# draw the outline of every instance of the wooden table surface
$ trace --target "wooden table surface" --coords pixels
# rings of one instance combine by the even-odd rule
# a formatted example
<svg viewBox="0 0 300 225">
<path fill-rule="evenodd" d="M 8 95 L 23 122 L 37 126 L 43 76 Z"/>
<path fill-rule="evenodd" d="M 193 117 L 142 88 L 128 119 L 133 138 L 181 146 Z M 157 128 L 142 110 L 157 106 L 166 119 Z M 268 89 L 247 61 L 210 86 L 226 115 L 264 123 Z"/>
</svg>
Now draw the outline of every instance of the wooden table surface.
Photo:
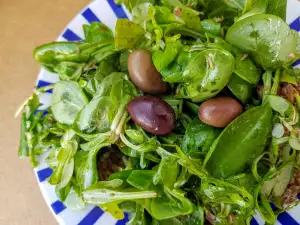
<svg viewBox="0 0 300 225">
<path fill-rule="evenodd" d="M 29 160 L 24 159 L 20 160 L 17 155 L 17 150 L 19 139 L 19 119 L 14 119 L 14 113 L 17 108 L 32 91 L 39 69 L 39 67 L 32 57 L 32 50 L 38 45 L 55 40 L 65 26 L 84 6 L 88 4 L 89 0 L 0 0 L 0 101 L 1 105 L 0 116 L 0 126 L 1 130 L 0 137 L 0 225 L 52 225 L 57 223 L 44 201 L 41 194 L 34 174 L 30 165 Z"/>
</svg>

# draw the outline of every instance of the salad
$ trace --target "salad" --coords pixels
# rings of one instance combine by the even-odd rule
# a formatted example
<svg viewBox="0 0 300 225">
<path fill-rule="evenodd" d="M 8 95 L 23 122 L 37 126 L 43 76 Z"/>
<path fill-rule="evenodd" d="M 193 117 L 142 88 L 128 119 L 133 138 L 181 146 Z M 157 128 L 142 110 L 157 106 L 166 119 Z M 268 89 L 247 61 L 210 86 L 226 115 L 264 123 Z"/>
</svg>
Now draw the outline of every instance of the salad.
<svg viewBox="0 0 300 225">
<path fill-rule="evenodd" d="M 38 166 L 38 156 L 47 152 L 46 163 L 54 170 L 48 182 L 55 187 L 57 197 L 72 210 L 83 210 L 86 204 L 95 204 L 118 219 L 124 219 L 124 213 L 128 213 L 130 219 L 127 225 L 200 225 L 207 224 L 238 225 L 249 224 L 253 215 L 258 212 L 267 224 L 274 224 L 279 214 L 298 204 L 297 196 L 300 191 L 300 124 L 299 120 L 300 98 L 300 70 L 291 65 L 300 58 L 300 36 L 285 23 L 286 0 L 136 0 L 117 0 L 118 4 L 124 3 L 132 15 L 132 20 L 118 19 L 114 33 L 105 25 L 97 22 L 83 26 L 86 40 L 77 42 L 54 42 L 37 47 L 34 51 L 34 58 L 44 68 L 59 75 L 60 81 L 52 85 L 36 89 L 18 111 L 21 115 L 20 158 L 29 157 L 33 167 Z M 51 106 L 43 110 L 39 101 L 40 94 L 53 90 Z"/>
</svg>

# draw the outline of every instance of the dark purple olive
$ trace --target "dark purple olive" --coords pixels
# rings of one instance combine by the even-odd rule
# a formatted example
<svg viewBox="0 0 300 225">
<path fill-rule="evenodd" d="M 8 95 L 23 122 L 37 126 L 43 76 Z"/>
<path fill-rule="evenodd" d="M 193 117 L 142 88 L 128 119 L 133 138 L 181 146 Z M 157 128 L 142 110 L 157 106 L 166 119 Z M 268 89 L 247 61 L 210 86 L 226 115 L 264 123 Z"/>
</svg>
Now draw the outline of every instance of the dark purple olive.
<svg viewBox="0 0 300 225">
<path fill-rule="evenodd" d="M 161 75 L 156 69 L 152 62 L 152 58 L 151 53 L 145 50 L 135 50 L 129 55 L 128 62 L 128 69 L 130 77 L 134 84 L 141 90 L 147 93 L 152 94 L 160 94 L 165 93 L 168 89 L 168 85 L 164 82 L 163 81 Z"/>
<path fill-rule="evenodd" d="M 160 98 L 156 97 L 146 96 L 141 97 L 137 97 L 130 102 L 127 106 L 127 109 L 130 115 L 132 120 L 138 125 L 148 132 L 153 134 L 160 135 L 164 135 L 170 133 L 174 129 L 175 125 L 175 113 L 172 107 Z"/>
<path fill-rule="evenodd" d="M 199 108 L 199 113 L 198 115 L 200 120 L 205 123 L 212 126 L 221 128 L 226 126 L 237 117 L 241 114 L 243 109 L 241 104 L 236 100 L 234 98 L 228 97 L 217 97 L 208 100 L 201 104 Z"/>
</svg>

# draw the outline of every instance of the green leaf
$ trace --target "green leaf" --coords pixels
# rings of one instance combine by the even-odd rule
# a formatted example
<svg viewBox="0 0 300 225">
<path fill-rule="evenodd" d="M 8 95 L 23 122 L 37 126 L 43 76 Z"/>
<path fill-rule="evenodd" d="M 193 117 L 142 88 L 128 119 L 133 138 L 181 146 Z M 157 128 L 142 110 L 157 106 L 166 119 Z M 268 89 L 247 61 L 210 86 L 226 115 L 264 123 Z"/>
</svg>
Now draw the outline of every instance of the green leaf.
<svg viewBox="0 0 300 225">
<path fill-rule="evenodd" d="M 109 137 L 109 133 L 99 133 L 94 139 L 86 143 L 80 145 L 81 149 L 85 151 L 94 151 L 95 149 L 99 149 L 104 141 L 107 141 Z"/>
<path fill-rule="evenodd" d="M 84 133 L 89 134 L 97 132 L 106 132 L 110 130 L 111 122 L 108 117 L 108 113 L 110 109 L 115 109 L 110 98 L 108 97 L 98 97 L 96 98 L 95 98 L 83 108 L 81 112 L 77 116 L 73 125 L 73 129 L 77 132 L 78 131 Z"/>
<path fill-rule="evenodd" d="M 186 7 L 181 10 L 181 18 L 184 22 L 187 27 L 191 29 L 198 30 L 196 31 L 201 31 L 202 29 L 202 25 L 201 27 L 199 13 L 189 8 Z"/>
<path fill-rule="evenodd" d="M 182 224 L 183 225 L 204 225 L 205 219 L 204 212 L 201 206 L 196 206 L 191 214 L 184 216 L 179 219 Z"/>
<path fill-rule="evenodd" d="M 238 117 L 225 128 L 219 137 L 215 141 L 205 159 L 206 168 L 211 175 L 218 178 L 224 178 L 235 175 L 244 170 L 247 164 L 251 164 L 254 159 L 263 152 L 267 140 L 270 135 L 272 127 L 272 111 L 268 104 L 267 104 L 250 109 Z"/>
<path fill-rule="evenodd" d="M 122 180 L 112 180 L 110 181 L 102 181 L 95 184 L 91 186 L 87 189 L 83 191 L 83 197 L 86 202 L 92 204 L 97 204 L 95 205 L 104 204 L 117 202 L 119 203 L 123 201 L 128 201 L 126 200 L 132 201 L 140 199 L 146 199 L 155 198 L 157 197 L 157 193 L 152 191 L 140 191 L 135 189 L 131 189 L 127 190 L 127 189 L 120 190 L 116 189 L 122 184 Z"/>
<path fill-rule="evenodd" d="M 208 49 L 197 53 L 191 60 L 182 75 L 186 82 L 181 84 L 177 89 L 177 97 L 185 98 L 189 98 L 195 102 L 199 102 L 215 96 L 226 86 L 232 74 L 234 66 L 234 59 L 230 53 L 228 52 L 217 49 Z"/>
<path fill-rule="evenodd" d="M 238 10 L 243 10 L 244 8 L 245 0 L 222 0 L 224 3 L 230 7 L 240 9 Z"/>
<path fill-rule="evenodd" d="M 165 188 L 165 193 L 162 197 L 158 198 L 152 200 L 151 207 L 151 215 L 155 218 L 159 220 L 169 219 L 169 218 L 186 215 L 192 213 L 194 207 L 192 203 L 185 197 L 184 196 L 184 192 L 174 189 L 172 191 L 168 188 Z"/>
<path fill-rule="evenodd" d="M 245 104 L 251 99 L 254 87 L 253 85 L 242 79 L 238 76 L 234 74 L 233 74 L 228 84 L 228 87 L 233 94 L 238 99 L 244 104 Z"/>
<path fill-rule="evenodd" d="M 259 81 L 261 76 L 261 72 L 257 68 L 253 62 L 252 62 L 246 54 L 246 58 L 244 58 L 245 56 L 245 54 L 238 54 L 235 59 L 235 66 L 234 73 L 237 75 L 241 78 L 250 83 L 256 85 Z"/>
<path fill-rule="evenodd" d="M 257 63 L 261 65 L 265 69 L 274 69 L 280 66 L 287 66 L 293 63 L 297 59 L 299 58 L 299 50 L 297 50 L 299 41 L 299 35 L 295 31 L 291 30 L 287 24 L 280 18 L 274 15 L 258 14 L 246 18 L 235 23 L 230 27 L 226 35 L 226 41 L 239 48 L 243 51 L 251 54 Z"/>
<path fill-rule="evenodd" d="M 203 20 L 200 22 L 202 27 L 203 31 L 209 34 L 216 36 L 220 36 L 221 32 L 221 23 L 217 23 L 215 20 L 211 19 L 205 19 L 207 20 Z"/>
<path fill-rule="evenodd" d="M 180 50 L 181 46 L 180 42 L 178 41 L 174 41 L 176 42 L 168 42 L 166 43 L 166 47 L 164 51 L 159 50 L 154 52 L 152 56 L 152 59 L 155 66 L 158 71 L 160 71 L 164 69 L 169 66 L 171 62 L 175 59 Z"/>
<path fill-rule="evenodd" d="M 280 113 L 280 115 L 286 118 L 290 117 L 294 112 L 294 106 L 287 100 L 279 96 L 272 95 L 268 95 L 267 98 L 268 103 L 269 103 L 273 110 L 279 113 Z"/>
<path fill-rule="evenodd" d="M 29 150 L 26 138 L 26 116 L 24 112 L 22 115 L 21 122 L 20 137 L 20 141 L 18 153 L 18 156 L 22 158 L 24 157 L 28 157 L 29 155 Z"/>
<path fill-rule="evenodd" d="M 134 97 L 138 95 L 138 93 L 134 85 L 129 81 L 122 79 L 117 81 L 116 81 L 111 88 L 110 93 L 110 97 L 115 107 L 117 107 L 121 108 L 128 104 Z"/>
<path fill-rule="evenodd" d="M 154 184 L 156 184 L 161 183 L 170 188 L 172 188 L 174 185 L 177 179 L 179 173 L 179 169 L 180 169 L 178 162 L 177 164 L 178 158 L 160 148 L 157 150 L 160 155 L 162 158 L 157 171 L 153 179 Z"/>
<path fill-rule="evenodd" d="M 72 210 L 75 211 L 83 210 L 85 208 L 85 204 L 82 198 L 80 193 L 76 189 L 72 188 L 71 189 L 64 203 L 67 207 L 67 208 Z"/>
<path fill-rule="evenodd" d="M 144 35 L 144 30 L 140 27 L 129 20 L 127 19 L 118 19 L 117 22 L 115 30 L 115 48 L 118 50 L 131 49 L 135 47 L 135 46 L 140 40 Z"/>
<path fill-rule="evenodd" d="M 216 203 L 225 203 L 234 205 L 238 205 L 241 209 L 252 209 L 254 202 L 253 195 L 246 190 L 245 188 L 240 186 L 234 185 L 225 181 L 220 180 L 210 177 L 206 178 L 208 179 L 203 179 L 201 182 L 201 188 L 200 192 L 201 200 L 205 203 L 203 204 Z"/>
<path fill-rule="evenodd" d="M 109 96 L 113 85 L 118 81 L 124 79 L 126 75 L 125 73 L 117 72 L 113 72 L 108 75 L 106 74 L 104 78 L 103 76 L 96 74 L 96 78 L 98 82 L 98 84 L 96 84 L 96 97 L 107 96 Z"/>
<path fill-rule="evenodd" d="M 112 41 L 113 43 L 114 37 L 112 31 L 104 24 L 97 22 L 93 22 L 89 25 L 83 25 L 83 28 L 85 36 L 85 41 L 91 43 L 105 41 Z"/>
<path fill-rule="evenodd" d="M 77 83 L 73 81 L 61 81 L 57 83 L 56 83 L 54 87 L 52 98 L 52 102 L 51 109 L 55 118 L 58 122 L 70 125 L 73 123 L 79 111 L 86 105 L 88 101 L 86 97 L 81 89 Z"/>
<path fill-rule="evenodd" d="M 253 15 L 265 13 L 268 5 L 268 0 L 246 0 L 245 6 L 244 9 L 243 14 L 242 16 L 237 19 L 240 20 Z M 272 1 L 274 0 L 270 0 Z"/>
<path fill-rule="evenodd" d="M 131 12 L 134 8 L 139 6 L 141 4 L 146 3 L 155 4 L 156 1 L 154 0 L 123 0 L 123 2 L 128 10 Z"/>
<path fill-rule="evenodd" d="M 144 141 L 144 137 L 143 135 L 140 131 L 132 129 L 128 129 L 126 130 L 125 131 L 126 135 L 131 139 L 138 144 L 142 144 Z"/>
<path fill-rule="evenodd" d="M 272 14 L 281 17 L 285 22 L 286 18 L 287 0 L 268 0 L 268 6 L 266 12 L 268 14 Z"/>
<path fill-rule="evenodd" d="M 83 190 L 89 187 L 98 181 L 97 159 L 97 157 L 98 152 L 102 149 L 102 148 L 110 145 L 110 143 L 106 142 L 102 142 L 102 143 L 98 145 L 98 146 L 87 152 L 86 151 L 82 151 L 75 156 L 75 164 L 76 169 L 75 173 L 76 177 L 76 180 L 79 185 L 80 189 Z"/>
<path fill-rule="evenodd" d="M 155 171 L 151 170 L 135 170 L 133 171 L 132 171 L 127 179 L 127 182 L 132 186 L 141 190 L 154 190 L 153 187 L 154 187 L 153 178 L 155 174 Z"/>
<path fill-rule="evenodd" d="M 185 154 L 191 154 L 194 152 L 207 152 L 214 141 L 218 136 L 220 132 L 221 131 L 217 129 L 202 122 L 197 118 L 195 118 L 188 126 L 186 130 L 181 144 L 181 148 Z"/>
<path fill-rule="evenodd" d="M 281 197 L 284 192 L 286 189 L 290 181 L 292 175 L 293 169 L 293 165 L 290 163 L 280 168 L 280 169 L 278 173 L 273 179 L 265 181 L 261 188 L 261 192 L 264 197 L 268 198 L 272 196 L 279 197 Z"/>
<path fill-rule="evenodd" d="M 78 145 L 77 141 L 75 140 L 74 139 L 74 133 L 72 130 L 68 130 L 64 135 L 61 142 L 62 142 L 62 147 L 59 149 L 57 157 L 57 166 L 54 170 L 54 171 L 49 180 L 49 183 L 53 185 L 58 184 L 57 188 L 60 189 L 64 188 L 68 183 L 71 179 L 73 173 L 74 167 L 74 160 L 73 158 L 77 151 Z"/>
</svg>

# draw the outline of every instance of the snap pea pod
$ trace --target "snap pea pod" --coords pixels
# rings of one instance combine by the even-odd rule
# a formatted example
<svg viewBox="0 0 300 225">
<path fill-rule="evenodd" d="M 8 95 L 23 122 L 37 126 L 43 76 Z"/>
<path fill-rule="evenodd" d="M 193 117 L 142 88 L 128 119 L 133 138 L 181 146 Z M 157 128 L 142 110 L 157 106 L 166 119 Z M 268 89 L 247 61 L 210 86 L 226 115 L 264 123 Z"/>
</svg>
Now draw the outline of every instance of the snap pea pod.
<svg viewBox="0 0 300 225">
<path fill-rule="evenodd" d="M 230 124 L 225 129 L 214 143 L 205 160 L 205 167 L 210 174 L 217 178 L 225 178 L 236 174 L 244 169 L 246 165 L 252 162 L 258 155 L 262 153 L 271 131 L 272 125 L 272 110 L 268 103 L 248 110 L 236 119 Z"/>
</svg>

